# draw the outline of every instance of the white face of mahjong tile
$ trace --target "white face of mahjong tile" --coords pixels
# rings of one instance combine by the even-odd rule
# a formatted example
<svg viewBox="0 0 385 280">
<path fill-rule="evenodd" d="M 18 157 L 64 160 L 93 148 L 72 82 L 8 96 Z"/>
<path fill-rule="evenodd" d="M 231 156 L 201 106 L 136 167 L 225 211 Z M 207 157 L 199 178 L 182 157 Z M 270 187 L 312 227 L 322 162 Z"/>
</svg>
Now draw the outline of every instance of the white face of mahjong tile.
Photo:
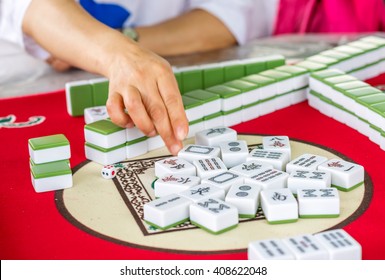
<svg viewBox="0 0 385 280">
<path fill-rule="evenodd" d="M 158 179 L 159 182 L 165 184 L 177 185 L 186 186 L 194 186 L 196 185 L 200 182 L 200 178 L 195 176 L 177 175 L 171 174 L 173 175 L 167 175 L 162 177 Z"/>
<path fill-rule="evenodd" d="M 269 151 L 261 149 L 254 149 L 249 153 L 251 154 L 249 155 L 257 160 L 259 159 L 257 158 L 264 159 L 281 160 L 287 156 L 282 152 L 274 151 Z"/>
<path fill-rule="evenodd" d="M 251 179 L 255 180 L 257 182 L 264 183 L 262 184 L 268 185 L 269 183 L 284 179 L 284 178 L 289 176 L 288 174 L 279 170 L 268 168 L 270 169 L 266 169 L 262 170 L 257 174 L 251 177 Z"/>
<path fill-rule="evenodd" d="M 241 174 L 244 176 L 250 177 L 254 175 L 259 171 L 265 169 L 271 169 L 274 167 L 270 164 L 262 163 L 255 160 L 251 160 L 236 166 L 230 169 L 230 171 L 237 172 L 235 173 Z"/>
<path fill-rule="evenodd" d="M 285 189 L 264 190 L 260 193 L 263 194 L 267 199 L 269 204 L 274 204 L 293 203 L 293 202 L 297 203 L 296 200 L 290 190 L 285 188 Z"/>
<path fill-rule="evenodd" d="M 315 255 L 313 256 L 321 255 L 327 257 L 328 255 L 327 250 L 322 247 L 321 247 L 319 243 L 315 237 L 310 235 L 304 235 L 300 236 L 297 236 L 284 239 L 284 242 L 294 251 L 297 256 L 300 255 L 304 256 L 309 255 Z"/>
<path fill-rule="evenodd" d="M 336 159 L 332 159 L 320 165 L 325 169 L 336 171 L 341 173 L 345 173 L 349 174 L 350 173 L 354 173 L 358 171 L 363 169 L 363 167 L 359 165 L 342 160 Z"/>
<path fill-rule="evenodd" d="M 199 199 L 203 199 L 206 197 L 216 196 L 220 197 L 224 196 L 224 190 L 217 187 L 206 184 L 199 184 L 201 185 L 194 186 L 185 191 L 184 191 L 180 193 L 179 194 L 194 201 L 201 200 Z"/>
<path fill-rule="evenodd" d="M 263 145 L 264 149 L 281 149 L 290 148 L 290 142 L 288 137 L 286 136 L 272 136 L 270 137 L 263 137 Z"/>
<path fill-rule="evenodd" d="M 208 178 L 205 180 L 209 181 L 209 182 L 219 186 L 225 184 L 231 184 L 231 182 L 234 182 L 239 180 L 240 176 L 234 173 L 226 171 L 226 172 L 221 173 Z"/>
<path fill-rule="evenodd" d="M 217 127 L 215 128 L 211 128 L 200 132 L 201 136 L 207 138 L 214 138 L 219 136 L 232 135 L 234 134 L 234 130 L 226 127 Z"/>
<path fill-rule="evenodd" d="M 163 159 L 159 161 L 158 161 L 154 164 L 161 166 L 166 170 L 170 172 L 167 173 L 180 173 L 187 169 L 194 169 L 194 166 L 185 160 L 181 158 L 175 157 L 170 157 L 172 158 Z"/>
<path fill-rule="evenodd" d="M 320 189 L 310 188 L 299 188 L 297 191 L 297 195 L 298 199 L 304 198 L 307 199 L 313 199 L 317 200 L 322 199 L 332 199 L 337 198 L 339 197 L 338 190 L 335 188 L 324 188 Z"/>
<path fill-rule="evenodd" d="M 323 163 L 328 159 L 326 157 L 310 154 L 304 154 L 299 157 L 291 161 L 288 165 L 294 166 L 300 168 L 308 169 L 312 169 Z"/>
<path fill-rule="evenodd" d="M 211 214 L 217 215 L 221 215 L 233 209 L 234 207 L 227 204 L 222 201 L 216 199 L 210 198 L 199 201 L 197 204 L 200 207 L 204 209 Z"/>
<path fill-rule="evenodd" d="M 330 178 L 330 173 L 322 171 L 312 171 L 298 170 L 294 170 L 290 175 L 290 177 L 298 179 L 311 180 L 318 180 L 322 181 L 327 180 Z"/>
<path fill-rule="evenodd" d="M 263 240 L 255 242 L 252 244 L 255 248 L 260 254 L 263 260 L 264 259 L 294 259 L 294 256 L 286 246 L 280 239 L 272 239 L 268 240 Z"/>
<path fill-rule="evenodd" d="M 219 170 L 227 170 L 226 166 L 224 164 L 219 158 L 215 157 L 215 158 L 202 159 L 194 161 L 193 163 L 197 168 L 197 169 L 202 171 L 203 172 L 207 172 Z"/>
</svg>

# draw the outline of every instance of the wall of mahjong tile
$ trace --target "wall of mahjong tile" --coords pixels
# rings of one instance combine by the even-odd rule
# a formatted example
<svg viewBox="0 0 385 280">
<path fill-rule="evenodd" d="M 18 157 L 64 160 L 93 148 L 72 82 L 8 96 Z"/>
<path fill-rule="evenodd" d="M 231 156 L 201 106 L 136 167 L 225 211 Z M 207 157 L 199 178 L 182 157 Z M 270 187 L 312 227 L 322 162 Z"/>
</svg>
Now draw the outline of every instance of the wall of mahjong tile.
<svg viewBox="0 0 385 280">
<path fill-rule="evenodd" d="M 165 149 L 160 149 L 122 163 L 122 168 L 118 173 L 114 180 L 107 181 L 100 176 L 100 165 L 92 162 L 87 162 L 77 167 L 73 177 L 77 187 L 56 193 L 56 201 L 59 211 L 70 223 L 92 235 L 126 246 L 143 248 L 158 251 L 189 253 L 219 253 L 244 252 L 251 241 L 272 238 L 283 238 L 301 234 L 310 234 L 347 225 L 364 213 L 369 204 L 372 190 L 372 183 L 367 175 L 364 185 L 349 192 L 340 192 L 341 206 L 341 212 L 339 218 L 325 219 L 300 219 L 295 223 L 276 225 L 268 224 L 260 210 L 254 219 L 242 219 L 237 227 L 223 234 L 215 235 L 209 234 L 187 222 L 182 225 L 163 231 L 150 226 L 143 219 L 143 205 L 154 199 L 154 191 L 152 185 L 155 178 L 154 169 L 154 162 L 158 160 L 169 156 Z M 335 158 L 350 160 L 338 152 L 321 146 L 301 141 L 291 140 L 292 158 L 308 153 L 324 156 L 330 159 Z M 251 150 L 262 143 L 262 136 L 254 135 L 238 135 L 239 139 L 246 140 Z M 194 143 L 191 137 L 185 144 Z"/>
</svg>

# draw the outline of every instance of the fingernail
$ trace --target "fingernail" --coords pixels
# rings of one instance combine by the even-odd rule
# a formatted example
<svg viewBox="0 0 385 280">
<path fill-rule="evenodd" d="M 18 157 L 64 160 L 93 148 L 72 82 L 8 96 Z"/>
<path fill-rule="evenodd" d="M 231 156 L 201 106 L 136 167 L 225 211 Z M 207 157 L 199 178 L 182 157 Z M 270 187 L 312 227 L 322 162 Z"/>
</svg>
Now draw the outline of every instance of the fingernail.
<svg viewBox="0 0 385 280">
<path fill-rule="evenodd" d="M 148 135 L 149 137 L 153 137 L 157 135 L 157 134 L 156 130 L 151 131 Z"/>
<path fill-rule="evenodd" d="M 186 132 L 184 128 L 182 127 L 178 127 L 176 133 L 177 139 L 181 141 L 183 141 L 186 137 Z"/>
<path fill-rule="evenodd" d="M 171 145 L 170 151 L 173 155 L 177 155 L 181 148 L 181 146 L 176 144 L 172 146 Z"/>
</svg>

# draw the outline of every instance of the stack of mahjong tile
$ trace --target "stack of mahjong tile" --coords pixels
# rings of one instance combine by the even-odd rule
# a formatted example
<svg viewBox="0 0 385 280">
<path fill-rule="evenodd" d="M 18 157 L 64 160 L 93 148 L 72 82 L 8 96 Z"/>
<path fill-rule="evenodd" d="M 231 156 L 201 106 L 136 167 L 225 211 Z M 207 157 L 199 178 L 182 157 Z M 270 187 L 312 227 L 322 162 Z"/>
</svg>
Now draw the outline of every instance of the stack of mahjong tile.
<svg viewBox="0 0 385 280">
<path fill-rule="evenodd" d="M 249 243 L 248 250 L 248 259 L 251 260 L 325 260 L 358 260 L 362 259 L 362 249 L 360 244 L 355 239 L 342 229 L 336 229 L 318 233 L 313 235 L 308 234 L 295 236 L 282 239 L 274 239 L 260 240 Z"/>
<path fill-rule="evenodd" d="M 333 49 L 325 51 L 313 56 L 307 58 L 305 62 L 310 62 L 314 65 L 318 65 L 318 69 L 312 69 L 315 70 L 322 70 L 327 68 L 336 69 L 343 71 L 356 77 L 363 80 L 377 76 L 383 72 L 385 68 L 385 38 L 373 36 L 368 36 L 347 44 L 333 48 Z M 296 65 L 301 66 L 301 63 Z"/>
<path fill-rule="evenodd" d="M 63 134 L 56 134 L 58 135 L 53 135 L 29 139 L 28 144 L 29 144 L 30 166 L 32 183 L 36 192 L 43 192 L 69 188 L 73 186 L 72 173 L 69 162 L 70 154 L 70 147 L 69 142 Z"/>
<path fill-rule="evenodd" d="M 262 148 L 256 148 L 250 151 L 245 141 L 237 139 L 237 132 L 230 128 L 221 126 L 199 131 L 195 136 L 195 144 L 186 145 L 179 153 L 177 157 L 166 158 L 155 162 L 155 174 L 157 179 L 154 183 L 154 192 L 156 199 L 144 205 L 144 220 L 151 225 L 163 230 L 188 221 L 212 233 L 217 234 L 233 228 L 238 224 L 239 218 L 254 218 L 257 214 L 258 208 L 261 207 L 267 222 L 271 224 L 277 224 L 294 222 L 301 218 L 331 218 L 338 217 L 340 213 L 340 204 L 339 191 L 350 191 L 363 184 L 364 178 L 364 170 L 362 166 L 338 159 L 329 159 L 320 155 L 305 154 L 291 160 L 290 139 L 286 136 L 263 136 Z"/>
<path fill-rule="evenodd" d="M 364 82 L 358 80 L 353 76 L 345 74 L 338 70 L 330 69 L 312 73 L 310 79 L 310 89 L 308 98 L 310 106 L 314 107 L 322 113 L 339 121 L 355 129 L 385 150 L 385 93 L 375 88 Z"/>
</svg>

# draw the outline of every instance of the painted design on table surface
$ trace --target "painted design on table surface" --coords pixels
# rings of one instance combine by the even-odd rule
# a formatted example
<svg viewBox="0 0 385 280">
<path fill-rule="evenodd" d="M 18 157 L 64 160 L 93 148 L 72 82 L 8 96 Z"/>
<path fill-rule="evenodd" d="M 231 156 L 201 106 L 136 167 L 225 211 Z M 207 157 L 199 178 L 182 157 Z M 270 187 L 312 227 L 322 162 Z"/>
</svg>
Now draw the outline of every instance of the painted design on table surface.
<svg viewBox="0 0 385 280">
<path fill-rule="evenodd" d="M 24 122 L 15 122 L 16 120 L 16 116 L 14 115 L 7 115 L 9 116 L 1 117 L 0 115 L 0 128 L 22 128 L 34 126 L 40 124 L 44 122 L 46 118 L 43 116 L 33 116 L 28 118 L 28 121 Z"/>
</svg>

